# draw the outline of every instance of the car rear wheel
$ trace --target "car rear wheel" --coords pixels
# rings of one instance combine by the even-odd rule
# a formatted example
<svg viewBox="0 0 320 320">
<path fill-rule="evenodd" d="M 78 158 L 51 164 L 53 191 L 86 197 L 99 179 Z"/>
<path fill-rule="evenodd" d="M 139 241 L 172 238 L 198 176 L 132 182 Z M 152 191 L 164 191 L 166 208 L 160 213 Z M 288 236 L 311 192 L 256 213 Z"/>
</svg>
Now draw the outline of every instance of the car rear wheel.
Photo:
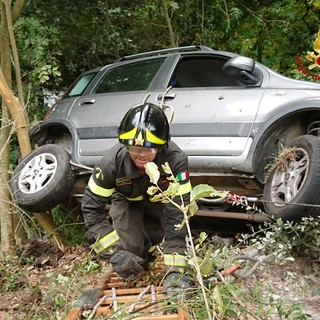
<svg viewBox="0 0 320 320">
<path fill-rule="evenodd" d="M 287 146 L 277 158 L 277 162 L 269 176 L 264 188 L 264 206 L 267 213 L 277 218 L 282 218 L 286 220 L 296 220 L 306 216 L 313 216 L 315 217 L 320 215 L 320 201 L 320 138 L 309 135 L 305 135 L 296 138 Z"/>
<path fill-rule="evenodd" d="M 48 144 L 38 148 L 33 151 L 19 163 L 14 172 L 11 184 L 13 192 L 13 196 L 19 206 L 26 210 L 34 212 L 43 212 L 51 209 L 57 205 L 66 198 L 74 183 L 75 177 L 70 164 L 70 155 L 62 148 L 56 145 Z"/>
</svg>

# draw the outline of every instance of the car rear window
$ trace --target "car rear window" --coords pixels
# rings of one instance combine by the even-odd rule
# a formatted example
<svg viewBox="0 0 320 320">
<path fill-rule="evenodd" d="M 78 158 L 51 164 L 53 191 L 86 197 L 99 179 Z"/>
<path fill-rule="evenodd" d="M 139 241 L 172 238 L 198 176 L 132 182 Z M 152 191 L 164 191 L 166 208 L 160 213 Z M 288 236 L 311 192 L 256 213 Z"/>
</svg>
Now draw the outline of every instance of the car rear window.
<svg viewBox="0 0 320 320">
<path fill-rule="evenodd" d="M 82 94 L 89 84 L 94 77 L 97 73 L 98 72 L 93 72 L 91 73 L 85 74 L 79 77 L 71 86 L 66 93 L 64 97 L 64 98 L 69 97 L 79 96 L 82 95 Z"/>
<path fill-rule="evenodd" d="M 109 70 L 106 74 L 101 80 L 98 84 L 96 88 L 95 93 L 103 93 L 118 92 L 133 91 L 144 90 L 148 89 L 151 83 L 155 76 L 165 59 L 161 58 L 152 60 L 144 61 L 128 64 Z"/>
</svg>

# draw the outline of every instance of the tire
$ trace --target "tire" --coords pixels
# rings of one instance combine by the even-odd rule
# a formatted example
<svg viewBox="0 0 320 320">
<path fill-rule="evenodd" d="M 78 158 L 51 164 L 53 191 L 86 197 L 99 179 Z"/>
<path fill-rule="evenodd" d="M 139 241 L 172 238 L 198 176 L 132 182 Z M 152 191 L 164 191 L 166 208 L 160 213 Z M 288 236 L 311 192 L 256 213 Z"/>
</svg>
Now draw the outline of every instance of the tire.
<svg viewBox="0 0 320 320">
<path fill-rule="evenodd" d="M 320 215 L 320 207 L 312 206 L 307 206 L 308 204 L 313 205 L 320 205 L 320 138 L 309 135 L 304 135 L 294 139 L 289 143 L 288 147 L 294 148 L 293 158 L 289 159 L 289 157 L 285 158 L 285 149 L 278 159 L 282 159 L 281 165 L 273 169 L 265 185 L 263 194 L 265 202 L 264 205 L 266 212 L 276 218 L 282 218 L 285 220 L 298 220 L 306 216 L 311 216 L 316 217 Z"/>
<path fill-rule="evenodd" d="M 20 162 L 14 171 L 11 183 L 11 188 L 13 192 L 13 197 L 21 208 L 33 212 L 43 212 L 51 209 L 57 205 L 66 198 L 73 185 L 75 180 L 75 176 L 70 164 L 70 155 L 63 149 L 57 145 L 47 144 L 40 147 L 33 151 Z"/>
</svg>

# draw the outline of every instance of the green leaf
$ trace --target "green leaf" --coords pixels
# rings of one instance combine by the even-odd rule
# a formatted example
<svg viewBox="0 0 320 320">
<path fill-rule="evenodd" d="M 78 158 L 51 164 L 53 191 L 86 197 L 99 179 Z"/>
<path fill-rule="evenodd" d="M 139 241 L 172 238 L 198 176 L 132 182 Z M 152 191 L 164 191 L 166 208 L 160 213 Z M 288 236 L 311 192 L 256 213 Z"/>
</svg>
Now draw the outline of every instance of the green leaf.
<svg viewBox="0 0 320 320">
<path fill-rule="evenodd" d="M 211 256 L 213 250 L 213 246 L 210 246 L 208 250 L 205 252 L 205 256 L 200 266 L 199 265 L 201 273 L 201 274 L 206 276 L 207 275 L 212 271 L 212 267 Z"/>
<path fill-rule="evenodd" d="M 194 216 L 198 209 L 198 206 L 195 201 L 193 202 L 191 202 L 188 207 L 188 209 L 190 217 Z"/>
<path fill-rule="evenodd" d="M 161 201 L 162 202 L 165 198 L 163 194 L 157 194 L 155 195 L 151 198 L 150 199 L 151 202 L 157 202 Z"/>
<path fill-rule="evenodd" d="M 147 194 L 151 195 L 155 195 L 159 190 L 159 188 L 155 186 L 150 186 L 149 188 L 148 186 L 147 193 Z"/>
<path fill-rule="evenodd" d="M 149 163 L 145 164 L 145 171 L 148 176 L 149 176 L 150 180 L 150 182 L 156 185 L 157 185 L 158 181 L 160 177 L 160 173 L 158 169 L 158 166 L 153 162 L 147 162 Z"/>
<path fill-rule="evenodd" d="M 223 314 L 224 309 L 224 305 L 221 295 L 220 290 L 218 285 L 217 284 L 214 288 L 213 293 L 214 300 L 217 308 L 218 308 L 220 314 Z"/>
<path fill-rule="evenodd" d="M 201 232 L 199 235 L 201 245 L 205 240 L 206 240 L 208 236 L 206 232 Z"/>
<path fill-rule="evenodd" d="M 165 162 L 165 164 L 162 164 L 162 168 L 166 174 L 170 174 L 168 175 L 173 176 L 173 174 L 168 162 Z"/>
<path fill-rule="evenodd" d="M 168 187 L 167 190 L 164 191 L 164 194 L 172 199 L 177 195 L 179 189 L 179 185 L 180 186 L 178 182 L 171 182 Z"/>
<path fill-rule="evenodd" d="M 200 199 L 200 198 L 209 197 L 213 197 L 211 198 L 218 197 L 222 198 L 226 196 L 228 192 L 226 191 L 218 191 L 211 186 L 207 184 L 201 184 L 194 187 L 191 193 L 191 201 L 196 201 Z"/>
</svg>

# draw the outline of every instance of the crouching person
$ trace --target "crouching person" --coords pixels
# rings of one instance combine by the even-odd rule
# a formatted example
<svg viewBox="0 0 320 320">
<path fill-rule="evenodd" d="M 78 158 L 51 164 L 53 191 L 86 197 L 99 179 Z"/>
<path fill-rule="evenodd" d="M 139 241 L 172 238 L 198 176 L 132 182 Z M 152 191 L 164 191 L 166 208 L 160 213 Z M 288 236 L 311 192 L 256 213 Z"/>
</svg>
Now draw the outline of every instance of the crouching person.
<svg viewBox="0 0 320 320">
<path fill-rule="evenodd" d="M 191 187 L 189 179 L 187 156 L 174 142 L 170 141 L 169 124 L 164 112 L 157 106 L 150 103 L 142 103 L 131 108 L 121 121 L 118 132 L 119 143 L 106 152 L 101 160 L 95 167 L 85 192 L 82 203 L 82 210 L 88 230 L 86 235 L 89 242 L 100 256 L 109 260 L 115 272 L 120 276 L 125 278 L 139 273 L 148 268 L 150 261 L 154 260 L 153 251 L 163 240 L 164 262 L 167 273 L 164 282 L 164 289 L 170 294 L 178 288 L 184 289 L 191 284 L 183 278 L 187 262 L 185 258 L 186 242 L 186 227 L 176 231 L 175 225 L 182 223 L 183 213 L 173 205 L 169 203 L 151 202 L 146 191 L 151 184 L 148 176 L 145 171 L 145 163 L 152 162 L 158 165 L 160 173 L 159 186 L 164 189 L 169 185 L 168 176 L 163 170 L 161 165 L 167 162 L 180 184 L 179 195 L 173 200 L 179 204 L 182 195 L 186 206 L 189 202 Z M 109 213 L 112 223 L 106 218 L 105 207 L 110 199 L 111 207 Z"/>
</svg>

